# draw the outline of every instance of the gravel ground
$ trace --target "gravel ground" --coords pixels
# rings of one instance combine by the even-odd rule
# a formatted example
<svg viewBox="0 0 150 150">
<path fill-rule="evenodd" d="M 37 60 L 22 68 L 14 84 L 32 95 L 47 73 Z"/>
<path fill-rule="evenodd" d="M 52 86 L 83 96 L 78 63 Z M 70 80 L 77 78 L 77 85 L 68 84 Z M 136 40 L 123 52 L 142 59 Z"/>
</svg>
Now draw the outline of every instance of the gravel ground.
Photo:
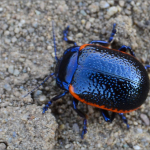
<svg viewBox="0 0 150 150">
<path fill-rule="evenodd" d="M 105 149 L 109 150 L 134 149 L 149 149 L 150 145 L 150 92 L 146 101 L 139 110 L 126 114 L 130 128 L 128 131 L 118 116 L 111 124 L 105 122 L 101 116 L 98 109 L 84 104 L 79 103 L 79 109 L 82 109 L 88 116 L 88 132 L 83 140 L 80 137 L 83 125 L 83 121 L 73 110 L 71 101 L 72 97 L 68 95 L 53 104 L 46 114 L 42 115 L 42 105 L 56 95 L 62 93 L 62 90 L 57 87 L 55 80 L 51 78 L 35 92 L 25 98 L 22 98 L 26 93 L 42 82 L 44 78 L 54 71 L 56 63 L 54 57 L 52 34 L 52 28 L 51 21 L 55 20 L 55 29 L 57 48 L 57 55 L 60 57 L 65 49 L 69 47 L 62 39 L 62 32 L 67 25 L 70 25 L 69 39 L 74 39 L 79 46 L 92 40 L 108 40 L 111 32 L 113 23 L 116 23 L 118 32 L 112 45 L 113 48 L 118 48 L 122 45 L 126 45 L 132 47 L 139 61 L 144 64 L 150 64 L 150 0 L 128 0 L 124 1 L 108 0 L 103 1 L 95 0 L 64 0 L 54 1 L 50 0 L 36 1 L 21 0 L 15 1 L 9 1 L 1 0 L 0 3 L 0 88 L 0 150 L 6 149 L 11 150 L 35 149 L 39 150 L 62 149 Z"/>
</svg>

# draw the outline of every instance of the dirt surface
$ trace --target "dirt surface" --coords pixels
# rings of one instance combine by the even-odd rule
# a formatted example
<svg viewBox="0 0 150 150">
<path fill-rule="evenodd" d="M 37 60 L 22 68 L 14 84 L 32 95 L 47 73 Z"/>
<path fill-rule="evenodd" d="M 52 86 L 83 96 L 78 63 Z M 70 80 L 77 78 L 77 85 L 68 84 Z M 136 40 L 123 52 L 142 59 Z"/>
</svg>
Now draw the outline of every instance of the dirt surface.
<svg viewBox="0 0 150 150">
<path fill-rule="evenodd" d="M 49 110 L 42 116 L 42 108 L 47 101 L 51 98 L 63 92 L 57 86 L 54 78 L 51 78 L 45 83 L 35 92 L 25 98 L 21 97 L 35 87 L 40 83 L 51 73 L 55 71 L 56 62 L 54 56 L 54 52 L 52 36 L 52 20 L 54 20 L 57 49 L 57 54 L 60 58 L 64 51 L 71 46 L 64 42 L 62 33 L 65 28 L 70 25 L 69 39 L 76 41 L 79 46 L 93 40 L 108 40 L 112 29 L 113 23 L 117 24 L 117 31 L 112 47 L 117 49 L 123 45 L 131 46 L 137 58 L 143 65 L 150 64 L 150 0 L 128 0 L 124 1 L 108 0 L 105 1 L 93 0 L 88 1 L 84 0 L 64 0 L 54 1 L 50 0 L 38 1 L 25 1 L 17 0 L 9 1 L 1 0 L 0 3 L 0 89 L 0 150 L 6 149 L 11 150 L 35 149 L 39 150 L 62 149 L 105 149 L 109 150 L 132 149 L 149 149 L 150 145 L 150 94 L 141 108 L 136 111 L 126 114 L 130 127 L 129 131 L 118 116 L 111 124 L 104 121 L 98 109 L 84 104 L 79 103 L 79 108 L 88 115 L 88 132 L 82 141 L 81 136 L 83 121 L 72 109 L 72 96 L 69 94 L 53 104 Z"/>
</svg>

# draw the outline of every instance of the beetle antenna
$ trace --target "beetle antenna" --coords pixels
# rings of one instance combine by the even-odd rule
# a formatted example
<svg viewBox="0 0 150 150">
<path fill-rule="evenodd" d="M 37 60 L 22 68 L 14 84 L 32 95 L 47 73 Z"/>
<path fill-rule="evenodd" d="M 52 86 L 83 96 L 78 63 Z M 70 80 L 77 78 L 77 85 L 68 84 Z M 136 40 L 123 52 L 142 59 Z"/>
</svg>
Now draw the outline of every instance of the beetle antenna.
<svg viewBox="0 0 150 150">
<path fill-rule="evenodd" d="M 59 60 L 56 53 L 57 50 L 56 45 L 55 33 L 54 30 L 54 21 L 52 19 L 52 26 L 53 38 L 54 50 L 55 54 L 55 58 L 58 63 L 58 59 Z"/>
<path fill-rule="evenodd" d="M 47 81 L 50 77 L 54 75 L 54 73 L 53 73 L 48 76 L 46 78 L 42 83 L 37 86 L 25 95 L 22 97 L 24 98 L 28 96 L 28 95 L 32 93 L 36 90 Z"/>
</svg>

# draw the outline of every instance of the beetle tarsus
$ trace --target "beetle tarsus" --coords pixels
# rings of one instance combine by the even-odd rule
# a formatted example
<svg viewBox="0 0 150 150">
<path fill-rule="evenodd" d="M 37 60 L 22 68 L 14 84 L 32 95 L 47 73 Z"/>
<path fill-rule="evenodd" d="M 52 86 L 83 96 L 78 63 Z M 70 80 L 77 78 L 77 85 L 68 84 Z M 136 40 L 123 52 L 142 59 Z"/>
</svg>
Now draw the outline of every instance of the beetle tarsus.
<svg viewBox="0 0 150 150">
<path fill-rule="evenodd" d="M 52 104 L 52 102 L 57 100 L 64 96 L 69 92 L 67 91 L 65 91 L 65 92 L 59 95 L 52 98 L 43 108 L 43 112 L 42 112 L 44 115 L 45 111 L 49 110 L 48 109 Z"/>
<path fill-rule="evenodd" d="M 49 101 L 47 105 L 46 104 L 44 108 L 43 106 L 43 113 L 42 111 L 43 115 L 48 109 L 51 105 L 52 103 L 52 101 Z"/>
<path fill-rule="evenodd" d="M 116 28 L 116 24 L 114 22 L 112 32 L 110 37 L 108 41 L 109 45 L 110 44 L 113 42 L 114 36 L 115 36 L 117 32 Z"/>
<path fill-rule="evenodd" d="M 84 118 L 83 123 L 84 127 L 83 125 L 82 135 L 81 133 L 81 138 L 83 139 L 85 134 L 87 133 L 87 124 L 86 115 L 83 113 L 78 109 L 77 108 L 78 102 L 79 101 L 74 98 L 73 99 L 73 108 L 80 117 Z"/>
<path fill-rule="evenodd" d="M 124 113 L 119 113 L 119 114 L 123 121 L 127 126 L 128 130 L 130 127 L 126 118 L 123 114 Z"/>
<path fill-rule="evenodd" d="M 107 41 L 95 40 L 89 42 L 89 44 L 99 44 L 103 46 L 108 47 L 113 41 L 115 35 L 117 31 L 116 28 L 116 24 L 113 24 L 113 27 L 111 35 L 108 41 L 107 43 Z"/>
<path fill-rule="evenodd" d="M 70 44 L 74 44 L 74 46 L 78 46 L 76 43 L 76 42 L 69 40 L 68 41 L 67 35 L 68 37 L 69 27 L 68 25 L 67 28 L 63 31 L 63 35 L 64 37 L 63 38 L 66 42 Z"/>
<path fill-rule="evenodd" d="M 87 133 L 87 120 L 85 118 L 83 122 L 84 126 L 82 131 L 81 138 L 83 139 L 85 134 Z"/>
</svg>

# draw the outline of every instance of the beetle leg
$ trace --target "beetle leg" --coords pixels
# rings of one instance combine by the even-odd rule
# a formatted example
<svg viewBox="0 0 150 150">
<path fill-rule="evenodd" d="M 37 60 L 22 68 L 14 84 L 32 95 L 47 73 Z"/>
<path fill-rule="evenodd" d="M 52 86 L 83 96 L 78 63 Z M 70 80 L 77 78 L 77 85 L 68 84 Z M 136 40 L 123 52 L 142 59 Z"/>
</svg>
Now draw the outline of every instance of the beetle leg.
<svg viewBox="0 0 150 150">
<path fill-rule="evenodd" d="M 100 44 L 100 45 L 108 47 L 113 41 L 115 35 L 117 31 L 116 28 L 116 24 L 113 24 L 113 27 L 111 35 L 108 41 L 109 42 L 103 41 L 96 41 L 98 40 L 89 42 L 89 44 Z"/>
<path fill-rule="evenodd" d="M 103 46 L 108 47 L 109 45 L 109 43 L 105 41 L 100 41 L 97 40 L 89 42 L 89 44 L 99 44 Z"/>
<path fill-rule="evenodd" d="M 113 41 L 114 37 L 117 32 L 116 28 L 116 24 L 114 22 L 112 32 L 110 37 L 108 41 L 108 42 L 110 45 Z"/>
<path fill-rule="evenodd" d="M 145 68 L 146 69 L 150 68 L 150 65 L 146 65 Z"/>
<path fill-rule="evenodd" d="M 70 40 L 69 41 L 67 37 L 69 29 L 69 26 L 67 26 L 67 28 L 63 31 L 63 35 L 64 37 L 63 38 L 66 42 L 70 44 L 74 44 L 74 46 L 78 46 L 76 43 L 76 42 Z"/>
<path fill-rule="evenodd" d="M 130 54 L 134 56 L 135 58 L 135 55 L 132 49 L 131 48 L 131 47 L 123 45 L 123 47 L 122 45 L 120 49 L 119 47 L 119 51 L 127 52 L 125 51 L 129 50 Z"/>
<path fill-rule="evenodd" d="M 128 130 L 130 128 L 128 122 L 126 118 L 123 114 L 124 113 L 118 113 L 123 121 L 127 126 Z"/>
<path fill-rule="evenodd" d="M 43 113 L 44 115 L 45 111 L 47 111 L 50 106 L 51 106 L 52 102 L 57 100 L 64 96 L 69 92 L 67 91 L 65 91 L 65 92 L 59 95 L 52 98 L 43 108 Z"/>
<path fill-rule="evenodd" d="M 73 108 L 79 116 L 83 118 L 84 120 L 83 119 L 83 124 L 84 124 L 81 136 L 82 140 L 84 138 L 84 134 L 88 133 L 87 132 L 87 122 L 86 115 L 83 113 L 78 109 L 77 110 L 78 101 L 78 99 L 77 101 L 74 97 L 73 100 Z"/>
<path fill-rule="evenodd" d="M 101 112 L 103 117 L 106 122 L 112 122 L 114 120 L 116 113 L 112 112 L 111 116 L 110 118 L 109 114 L 107 110 L 100 109 Z"/>
</svg>

